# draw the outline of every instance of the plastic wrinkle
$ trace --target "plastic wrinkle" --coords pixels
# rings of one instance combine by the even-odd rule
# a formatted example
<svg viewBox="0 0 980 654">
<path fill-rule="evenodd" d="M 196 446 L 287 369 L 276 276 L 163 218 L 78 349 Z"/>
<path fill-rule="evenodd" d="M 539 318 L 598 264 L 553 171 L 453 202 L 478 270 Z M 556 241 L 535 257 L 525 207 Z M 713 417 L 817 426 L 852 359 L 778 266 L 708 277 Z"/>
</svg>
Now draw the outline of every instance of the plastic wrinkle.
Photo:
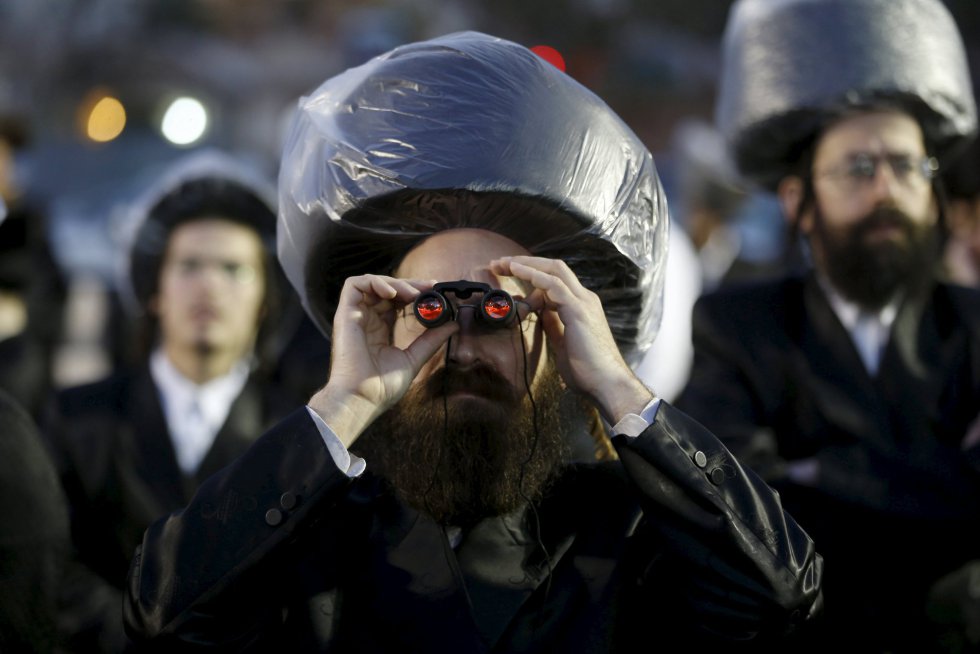
<svg viewBox="0 0 980 654">
<path fill-rule="evenodd" d="M 522 46 L 473 31 L 403 46 L 326 81 L 308 97 L 301 100 L 285 146 L 280 173 L 278 247 L 283 267 L 315 323 L 327 334 L 344 278 L 369 272 L 386 272 L 412 247 L 435 232 L 459 227 L 480 228 L 500 232 L 538 255 L 565 259 L 586 286 L 600 295 L 615 337 L 627 359 L 635 362 L 652 343 L 660 323 L 664 267 L 666 262 L 668 209 L 651 154 L 633 132 L 594 93 Z"/>
</svg>

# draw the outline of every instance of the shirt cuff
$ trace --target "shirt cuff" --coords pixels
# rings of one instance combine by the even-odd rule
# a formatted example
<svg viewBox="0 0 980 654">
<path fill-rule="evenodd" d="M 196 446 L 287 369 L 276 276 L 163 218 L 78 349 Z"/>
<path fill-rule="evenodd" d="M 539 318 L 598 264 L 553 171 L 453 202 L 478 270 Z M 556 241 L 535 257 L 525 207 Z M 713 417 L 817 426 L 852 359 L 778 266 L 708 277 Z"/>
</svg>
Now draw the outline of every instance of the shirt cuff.
<svg viewBox="0 0 980 654">
<path fill-rule="evenodd" d="M 366 462 L 362 458 L 350 454 L 339 438 L 318 414 L 310 406 L 305 407 L 313 420 L 337 468 L 347 476 L 351 478 L 359 476 L 366 468 Z"/>
<path fill-rule="evenodd" d="M 657 397 L 648 403 L 639 415 L 632 413 L 628 413 L 618 422 L 613 426 L 611 431 L 615 435 L 624 435 L 633 438 L 637 437 L 651 425 L 653 424 L 660 406 L 661 398 Z"/>
</svg>

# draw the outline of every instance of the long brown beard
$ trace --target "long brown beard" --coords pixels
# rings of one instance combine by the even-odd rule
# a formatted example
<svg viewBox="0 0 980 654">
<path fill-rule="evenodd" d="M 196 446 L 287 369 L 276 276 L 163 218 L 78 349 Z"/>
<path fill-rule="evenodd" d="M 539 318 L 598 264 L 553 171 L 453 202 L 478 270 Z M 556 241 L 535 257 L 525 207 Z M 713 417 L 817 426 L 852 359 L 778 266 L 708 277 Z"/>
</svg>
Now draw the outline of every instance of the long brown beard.
<svg viewBox="0 0 980 654">
<path fill-rule="evenodd" d="M 918 223 L 901 210 L 893 207 L 882 207 L 871 212 L 863 219 L 846 230 L 831 230 L 817 206 L 815 217 L 815 236 L 821 240 L 825 252 L 827 273 L 834 286 L 847 298 L 868 309 L 877 310 L 887 304 L 901 288 L 915 290 L 920 282 L 931 279 L 930 273 L 936 264 L 938 256 L 938 240 L 935 227 Z M 871 245 L 866 242 L 868 232 L 882 224 L 896 225 L 906 233 L 906 244 L 889 242 Z"/>
<path fill-rule="evenodd" d="M 369 467 L 385 478 L 401 499 L 442 524 L 467 527 L 486 517 L 510 513 L 527 502 L 538 502 L 565 459 L 565 446 L 559 419 L 559 402 L 562 391 L 557 373 L 549 362 L 534 390 L 533 405 L 525 389 L 517 389 L 490 367 L 482 365 L 464 370 L 442 368 L 423 384 L 414 385 L 398 405 L 382 416 L 357 442 L 358 454 L 367 460 Z M 445 399 L 453 390 L 466 390 L 481 399 Z"/>
</svg>

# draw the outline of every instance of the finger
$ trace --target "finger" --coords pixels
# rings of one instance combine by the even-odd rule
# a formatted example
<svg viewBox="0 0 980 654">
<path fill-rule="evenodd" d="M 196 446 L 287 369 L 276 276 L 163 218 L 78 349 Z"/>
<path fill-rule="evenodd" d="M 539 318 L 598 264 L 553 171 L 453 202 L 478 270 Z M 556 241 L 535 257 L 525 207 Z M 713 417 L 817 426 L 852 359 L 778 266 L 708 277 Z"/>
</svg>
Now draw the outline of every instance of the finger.
<svg viewBox="0 0 980 654">
<path fill-rule="evenodd" d="M 491 268 L 494 263 L 500 262 L 505 265 L 515 262 L 541 271 L 558 278 L 573 292 L 577 294 L 587 290 L 582 284 L 571 268 L 563 260 L 525 255 L 516 255 L 501 258 L 491 263 Z"/>
<path fill-rule="evenodd" d="M 438 352 L 443 345 L 447 343 L 451 336 L 459 331 L 459 323 L 452 321 L 434 328 L 427 329 L 414 340 L 404 351 L 412 365 L 414 374 L 418 373 L 424 364 Z"/>
<path fill-rule="evenodd" d="M 576 304 L 577 298 L 575 294 L 561 278 L 546 271 L 525 264 L 515 260 L 510 260 L 509 265 L 512 276 L 530 283 L 534 288 L 543 292 L 546 308 L 557 308 Z"/>
<path fill-rule="evenodd" d="M 416 280 L 393 278 L 389 278 L 389 282 L 397 292 L 397 301 L 407 304 L 415 299 L 420 293 L 431 289 L 436 282 L 429 280 Z"/>
<path fill-rule="evenodd" d="M 377 275 L 363 275 L 349 278 L 345 284 L 339 303 L 347 306 L 362 305 L 370 307 L 382 302 L 390 302 L 394 304 L 406 304 L 410 302 L 423 290 L 432 286 L 427 282 L 412 281 Z"/>
</svg>

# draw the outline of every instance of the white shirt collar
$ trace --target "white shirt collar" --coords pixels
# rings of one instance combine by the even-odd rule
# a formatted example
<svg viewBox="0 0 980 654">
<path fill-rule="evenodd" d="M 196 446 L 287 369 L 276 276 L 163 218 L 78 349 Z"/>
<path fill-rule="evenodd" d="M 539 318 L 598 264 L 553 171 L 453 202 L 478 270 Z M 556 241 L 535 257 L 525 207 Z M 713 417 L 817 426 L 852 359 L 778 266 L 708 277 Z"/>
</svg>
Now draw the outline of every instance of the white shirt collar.
<svg viewBox="0 0 980 654">
<path fill-rule="evenodd" d="M 890 331 L 897 315 L 903 294 L 897 294 L 893 299 L 877 312 L 870 311 L 843 297 L 823 275 L 818 274 L 817 278 L 835 314 L 849 333 L 867 369 L 872 375 L 876 374 L 881 353 L 887 345 L 890 338 Z"/>
<path fill-rule="evenodd" d="M 152 353 L 149 363 L 151 375 L 159 392 L 162 406 L 178 463 L 184 473 L 190 475 L 196 471 L 228 416 L 232 404 L 241 392 L 249 376 L 250 366 L 247 359 L 242 359 L 225 375 L 199 385 L 182 375 L 160 348 Z M 199 412 L 194 409 L 195 403 Z"/>
</svg>

